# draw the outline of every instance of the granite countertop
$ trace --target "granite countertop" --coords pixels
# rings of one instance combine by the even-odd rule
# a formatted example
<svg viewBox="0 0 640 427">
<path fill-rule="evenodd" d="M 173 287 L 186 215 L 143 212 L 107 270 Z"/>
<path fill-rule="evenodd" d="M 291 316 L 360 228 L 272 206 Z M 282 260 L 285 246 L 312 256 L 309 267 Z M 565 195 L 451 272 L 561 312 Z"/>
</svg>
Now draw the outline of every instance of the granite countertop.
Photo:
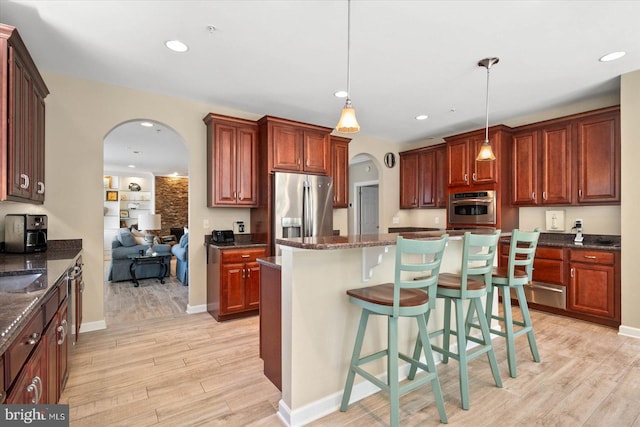
<svg viewBox="0 0 640 427">
<path fill-rule="evenodd" d="M 449 234 L 449 239 L 454 240 L 461 239 L 466 231 L 478 234 L 491 234 L 496 230 L 492 228 L 477 228 L 479 229 L 457 230 L 445 230 L 393 233 L 361 235 L 337 236 L 325 236 L 298 238 L 280 239 L 276 239 L 275 243 L 283 246 L 287 246 L 304 249 L 321 250 L 330 250 L 395 245 L 397 237 L 401 236 L 408 239 L 416 239 L 416 240 L 437 238 L 446 233 Z M 509 236 L 511 233 L 502 233 L 502 236 Z"/>
<path fill-rule="evenodd" d="M 238 249 L 256 247 L 265 247 L 268 245 L 266 243 L 253 241 L 251 234 L 235 234 L 235 242 L 231 243 L 217 243 L 212 241 L 211 235 L 205 235 L 204 240 L 204 245 L 213 247 L 221 250 L 228 249 Z"/>
<path fill-rule="evenodd" d="M 40 305 L 52 288 L 73 263 L 81 251 L 81 240 L 78 247 L 71 246 L 52 247 L 51 242 L 46 252 L 31 254 L 0 254 L 0 276 L 18 275 L 28 273 L 42 273 L 46 288 L 25 293 L 0 292 L 0 354 L 4 353 L 15 338 L 16 333 L 21 330 L 33 316 L 34 312 Z"/>
<path fill-rule="evenodd" d="M 538 245 L 552 247 L 563 247 L 574 249 L 593 249 L 598 250 L 621 251 L 621 237 L 617 235 L 591 235 L 585 234 L 582 244 L 576 243 L 574 241 L 575 234 L 557 233 L 541 233 L 539 238 Z M 500 239 L 502 243 L 508 243 L 511 241 L 507 236 Z"/>
</svg>

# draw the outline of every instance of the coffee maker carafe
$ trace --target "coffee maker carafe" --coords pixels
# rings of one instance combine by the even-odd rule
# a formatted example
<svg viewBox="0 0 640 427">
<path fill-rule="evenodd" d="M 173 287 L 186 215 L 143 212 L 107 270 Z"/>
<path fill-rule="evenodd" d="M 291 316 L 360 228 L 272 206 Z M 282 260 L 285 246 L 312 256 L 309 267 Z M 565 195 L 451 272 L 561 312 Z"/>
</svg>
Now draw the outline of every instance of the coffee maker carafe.
<svg viewBox="0 0 640 427">
<path fill-rule="evenodd" d="M 8 214 L 5 218 L 5 251 L 11 253 L 29 253 L 45 251 L 47 248 L 47 216 L 38 214 Z"/>
</svg>

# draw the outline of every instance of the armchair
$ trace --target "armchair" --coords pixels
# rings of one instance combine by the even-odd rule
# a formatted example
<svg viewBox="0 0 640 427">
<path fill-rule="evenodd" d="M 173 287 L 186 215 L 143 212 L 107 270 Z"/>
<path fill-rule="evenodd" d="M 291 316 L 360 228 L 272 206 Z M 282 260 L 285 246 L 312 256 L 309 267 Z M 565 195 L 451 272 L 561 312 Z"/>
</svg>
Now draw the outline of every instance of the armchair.
<svg viewBox="0 0 640 427">
<path fill-rule="evenodd" d="M 176 277 L 183 285 L 187 286 L 189 282 L 188 281 L 188 247 L 189 233 L 183 235 L 180 239 L 179 243 L 171 247 L 171 251 L 174 256 L 176 256 L 177 261 L 176 264 Z"/>
</svg>

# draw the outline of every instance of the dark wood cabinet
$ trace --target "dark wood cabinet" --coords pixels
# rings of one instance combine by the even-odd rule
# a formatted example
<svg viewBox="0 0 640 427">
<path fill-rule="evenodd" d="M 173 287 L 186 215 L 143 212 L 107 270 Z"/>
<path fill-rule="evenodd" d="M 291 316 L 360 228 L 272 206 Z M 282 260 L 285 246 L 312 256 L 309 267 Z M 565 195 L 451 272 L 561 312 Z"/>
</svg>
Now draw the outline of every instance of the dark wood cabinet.
<svg viewBox="0 0 640 427">
<path fill-rule="evenodd" d="M 445 144 L 399 153 L 400 159 L 400 208 L 446 208 L 446 186 L 445 182 L 446 170 L 446 151 Z"/>
<path fill-rule="evenodd" d="M 577 174 L 578 178 L 578 190 L 577 201 L 582 204 L 593 203 L 620 203 L 620 154 L 621 150 L 620 137 L 620 121 L 619 110 L 577 120 L 577 134 L 578 168 Z"/>
<path fill-rule="evenodd" d="M 577 250 L 571 249 L 569 255 L 569 267 L 568 310 L 578 313 L 614 322 L 610 326 L 616 326 L 620 324 L 621 317 L 620 312 L 620 299 L 619 274 L 619 265 L 616 261 L 616 252 L 588 250 Z"/>
<path fill-rule="evenodd" d="M 259 308 L 260 292 L 260 269 L 256 259 L 266 256 L 266 248 L 255 248 L 222 249 L 216 246 L 209 246 L 207 257 L 207 304 L 208 310 L 213 317 L 219 321 L 256 314 Z"/>
<path fill-rule="evenodd" d="M 489 139 L 496 157 L 496 161 L 477 161 L 476 158 L 481 146 L 485 140 L 485 129 L 445 138 L 447 144 L 448 178 L 448 187 L 472 187 L 499 183 L 502 162 L 501 157 L 509 151 L 501 146 L 505 144 L 510 144 L 510 129 L 502 125 L 489 128 Z"/>
<path fill-rule="evenodd" d="M 208 182 L 207 201 L 209 207 L 223 207 L 227 206 L 240 207 L 245 206 L 249 207 L 256 206 L 258 202 L 257 167 L 258 137 L 258 130 L 256 122 L 220 115 L 209 114 L 203 119 L 207 126 L 207 150 Z"/>
<path fill-rule="evenodd" d="M 330 135 L 331 129 L 327 128 L 288 120 L 270 116 L 265 116 L 258 121 L 260 128 L 260 143 L 266 145 L 267 165 L 267 173 L 278 171 L 287 172 L 309 173 L 323 175 L 329 175 L 331 171 L 331 146 Z"/>
<path fill-rule="evenodd" d="M 282 337 L 281 328 L 282 324 L 281 307 L 281 266 L 274 263 L 265 264 L 261 263 L 260 268 L 260 356 L 263 360 L 264 364 L 264 373 L 279 390 L 282 390 L 282 351 L 281 347 Z"/>
<path fill-rule="evenodd" d="M 333 205 L 334 208 L 348 208 L 349 186 L 349 160 L 348 145 L 351 139 L 331 135 L 331 175 L 333 179 L 333 188 L 334 192 Z"/>
<path fill-rule="evenodd" d="M 45 347 L 46 343 L 42 340 L 35 348 L 29 359 L 23 367 L 10 392 L 6 401 L 7 404 L 44 404 L 48 402 L 47 389 L 47 371 Z"/>
<path fill-rule="evenodd" d="M 44 202 L 45 192 L 44 174 L 45 114 L 45 99 L 49 92 L 28 51 L 16 29 L 8 25 L 0 24 L 0 58 L 7 67 L 0 67 L 0 82 L 4 89 L 1 93 L 0 120 L 0 152 L 6 168 L 0 175 L 0 200 L 7 200 L 40 204 Z"/>
<path fill-rule="evenodd" d="M 620 203 L 620 138 L 619 107 L 611 107 L 603 109 L 519 127 L 514 131 L 511 169 L 512 177 L 511 202 L 516 206 L 561 205 L 616 204 Z"/>
</svg>

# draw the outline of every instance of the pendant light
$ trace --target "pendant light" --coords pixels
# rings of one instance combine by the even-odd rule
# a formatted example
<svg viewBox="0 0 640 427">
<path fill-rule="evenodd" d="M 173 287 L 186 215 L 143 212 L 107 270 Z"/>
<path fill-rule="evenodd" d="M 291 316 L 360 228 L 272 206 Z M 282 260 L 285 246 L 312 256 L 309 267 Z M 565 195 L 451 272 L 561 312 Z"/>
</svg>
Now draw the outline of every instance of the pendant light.
<svg viewBox="0 0 640 427">
<path fill-rule="evenodd" d="M 485 58 L 478 62 L 478 66 L 485 67 L 487 70 L 487 79 L 486 102 L 486 117 L 485 136 L 485 140 L 476 158 L 476 161 L 488 161 L 495 160 L 496 158 L 493 152 L 489 139 L 489 75 L 491 66 L 495 65 L 499 62 L 499 58 L 495 57 Z"/>
<path fill-rule="evenodd" d="M 345 105 L 343 109 L 338 123 L 336 126 L 336 131 L 344 133 L 355 133 L 359 131 L 360 127 L 357 121 L 354 108 L 352 106 L 350 96 L 350 30 L 351 0 L 348 0 L 348 24 L 347 47 L 347 95 Z"/>
</svg>

